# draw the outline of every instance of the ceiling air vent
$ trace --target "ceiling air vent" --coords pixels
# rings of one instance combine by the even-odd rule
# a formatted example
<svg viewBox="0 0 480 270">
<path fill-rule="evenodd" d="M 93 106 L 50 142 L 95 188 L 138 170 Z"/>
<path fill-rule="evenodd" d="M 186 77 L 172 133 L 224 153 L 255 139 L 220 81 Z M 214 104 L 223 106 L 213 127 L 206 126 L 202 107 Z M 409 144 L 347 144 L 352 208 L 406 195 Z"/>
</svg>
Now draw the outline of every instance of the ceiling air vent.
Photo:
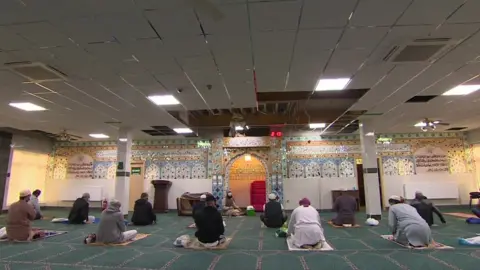
<svg viewBox="0 0 480 270">
<path fill-rule="evenodd" d="M 402 45 L 397 45 L 392 48 L 386 55 L 383 59 L 385 61 L 397 63 L 422 62 L 430 61 L 436 58 L 443 52 L 455 43 L 449 38 L 420 38 L 406 44 Z"/>
<path fill-rule="evenodd" d="M 29 81 L 33 83 L 37 83 L 57 81 L 63 81 L 67 79 L 67 75 L 60 71 L 55 68 L 48 65 L 36 62 L 35 63 L 29 62 L 13 62 L 9 63 L 5 63 L 6 67 L 13 72 L 23 77 Z"/>
</svg>

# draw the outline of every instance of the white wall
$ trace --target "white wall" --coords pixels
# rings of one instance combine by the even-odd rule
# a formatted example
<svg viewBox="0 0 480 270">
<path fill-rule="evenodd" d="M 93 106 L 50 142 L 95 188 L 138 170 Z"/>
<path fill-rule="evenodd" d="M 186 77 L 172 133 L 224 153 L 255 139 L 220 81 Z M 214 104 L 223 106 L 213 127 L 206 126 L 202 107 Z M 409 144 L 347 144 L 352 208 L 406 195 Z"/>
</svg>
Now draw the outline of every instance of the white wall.
<svg viewBox="0 0 480 270">
<path fill-rule="evenodd" d="M 331 190 L 339 190 L 346 189 L 350 190 L 354 188 L 358 189 L 356 177 L 346 177 L 344 178 L 288 178 L 284 180 L 284 206 L 286 210 L 291 210 L 297 207 L 299 200 L 305 197 L 309 198 L 313 206 L 319 209 L 332 209 L 332 201 Z"/>
<path fill-rule="evenodd" d="M 109 199 L 115 194 L 115 180 L 111 179 L 64 179 L 60 180 L 56 179 L 47 180 L 47 187 L 49 194 L 48 198 L 56 198 L 56 199 L 43 202 L 48 206 L 57 206 L 64 207 L 71 206 L 72 202 L 70 201 L 62 201 L 58 198 L 64 197 L 68 194 L 72 201 L 81 196 L 84 192 L 88 191 L 87 187 L 102 187 L 103 196 Z M 186 192 L 194 193 L 205 192 L 211 192 L 212 186 L 212 179 L 173 179 L 172 182 L 168 197 L 168 203 L 169 209 L 176 209 L 176 198 Z M 144 189 L 148 194 L 153 204 L 154 193 L 154 189 L 151 183 L 151 180 L 144 179 Z M 92 206 L 97 207 L 101 204 L 98 202 L 92 202 Z M 60 195 L 63 191 L 64 195 Z"/>
<path fill-rule="evenodd" d="M 455 174 L 429 173 L 427 174 L 422 174 L 402 176 L 383 176 L 383 197 L 384 205 L 388 205 L 388 198 L 392 195 L 399 195 L 404 196 L 404 191 L 403 187 L 405 183 L 426 182 L 430 182 L 434 185 L 448 182 L 455 182 L 458 184 L 459 192 L 459 200 L 453 200 L 449 199 L 441 200 L 432 200 L 438 205 L 450 205 L 469 204 L 469 192 L 475 190 L 476 185 L 474 175 L 470 173 Z M 423 192 L 426 197 L 429 197 L 429 190 L 418 190 Z"/>
</svg>

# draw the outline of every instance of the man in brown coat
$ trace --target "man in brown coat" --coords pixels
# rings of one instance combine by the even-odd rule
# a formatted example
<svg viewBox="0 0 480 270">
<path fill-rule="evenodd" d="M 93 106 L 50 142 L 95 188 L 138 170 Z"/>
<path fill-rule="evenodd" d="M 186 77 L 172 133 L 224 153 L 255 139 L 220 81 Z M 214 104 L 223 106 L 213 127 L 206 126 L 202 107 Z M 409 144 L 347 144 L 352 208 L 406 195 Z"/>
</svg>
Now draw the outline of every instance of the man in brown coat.
<svg viewBox="0 0 480 270">
<path fill-rule="evenodd" d="M 19 193 L 19 201 L 11 204 L 8 211 L 7 222 L 6 230 L 8 239 L 16 241 L 28 241 L 32 240 L 33 232 L 31 226 L 31 221 L 35 220 L 36 212 L 31 204 L 27 203 L 29 202 L 31 196 L 31 192 L 29 190 L 25 190 Z"/>
</svg>

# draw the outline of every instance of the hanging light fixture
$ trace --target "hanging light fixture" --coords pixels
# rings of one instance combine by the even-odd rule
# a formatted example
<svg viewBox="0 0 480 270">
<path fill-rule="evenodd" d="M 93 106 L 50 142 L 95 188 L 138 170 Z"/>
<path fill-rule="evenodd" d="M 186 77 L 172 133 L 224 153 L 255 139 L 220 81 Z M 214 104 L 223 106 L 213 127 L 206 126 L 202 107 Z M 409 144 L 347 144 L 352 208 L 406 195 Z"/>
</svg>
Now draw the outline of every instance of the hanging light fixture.
<svg viewBox="0 0 480 270">
<path fill-rule="evenodd" d="M 246 154 L 245 157 L 245 161 L 251 161 L 251 155 L 250 154 Z"/>
</svg>

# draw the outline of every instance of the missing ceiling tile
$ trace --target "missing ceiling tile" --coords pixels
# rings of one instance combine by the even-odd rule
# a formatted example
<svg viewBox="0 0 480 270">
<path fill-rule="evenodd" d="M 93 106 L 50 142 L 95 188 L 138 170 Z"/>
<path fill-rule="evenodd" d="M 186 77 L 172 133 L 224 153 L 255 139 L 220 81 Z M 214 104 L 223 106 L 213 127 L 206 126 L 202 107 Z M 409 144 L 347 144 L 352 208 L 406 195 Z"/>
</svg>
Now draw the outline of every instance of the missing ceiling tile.
<svg viewBox="0 0 480 270">
<path fill-rule="evenodd" d="M 424 95 L 422 96 L 415 96 L 406 101 L 406 103 L 426 103 L 438 96 L 436 95 Z"/>
<path fill-rule="evenodd" d="M 466 127 L 453 127 L 445 130 L 448 131 L 460 131 L 468 128 Z"/>
</svg>

